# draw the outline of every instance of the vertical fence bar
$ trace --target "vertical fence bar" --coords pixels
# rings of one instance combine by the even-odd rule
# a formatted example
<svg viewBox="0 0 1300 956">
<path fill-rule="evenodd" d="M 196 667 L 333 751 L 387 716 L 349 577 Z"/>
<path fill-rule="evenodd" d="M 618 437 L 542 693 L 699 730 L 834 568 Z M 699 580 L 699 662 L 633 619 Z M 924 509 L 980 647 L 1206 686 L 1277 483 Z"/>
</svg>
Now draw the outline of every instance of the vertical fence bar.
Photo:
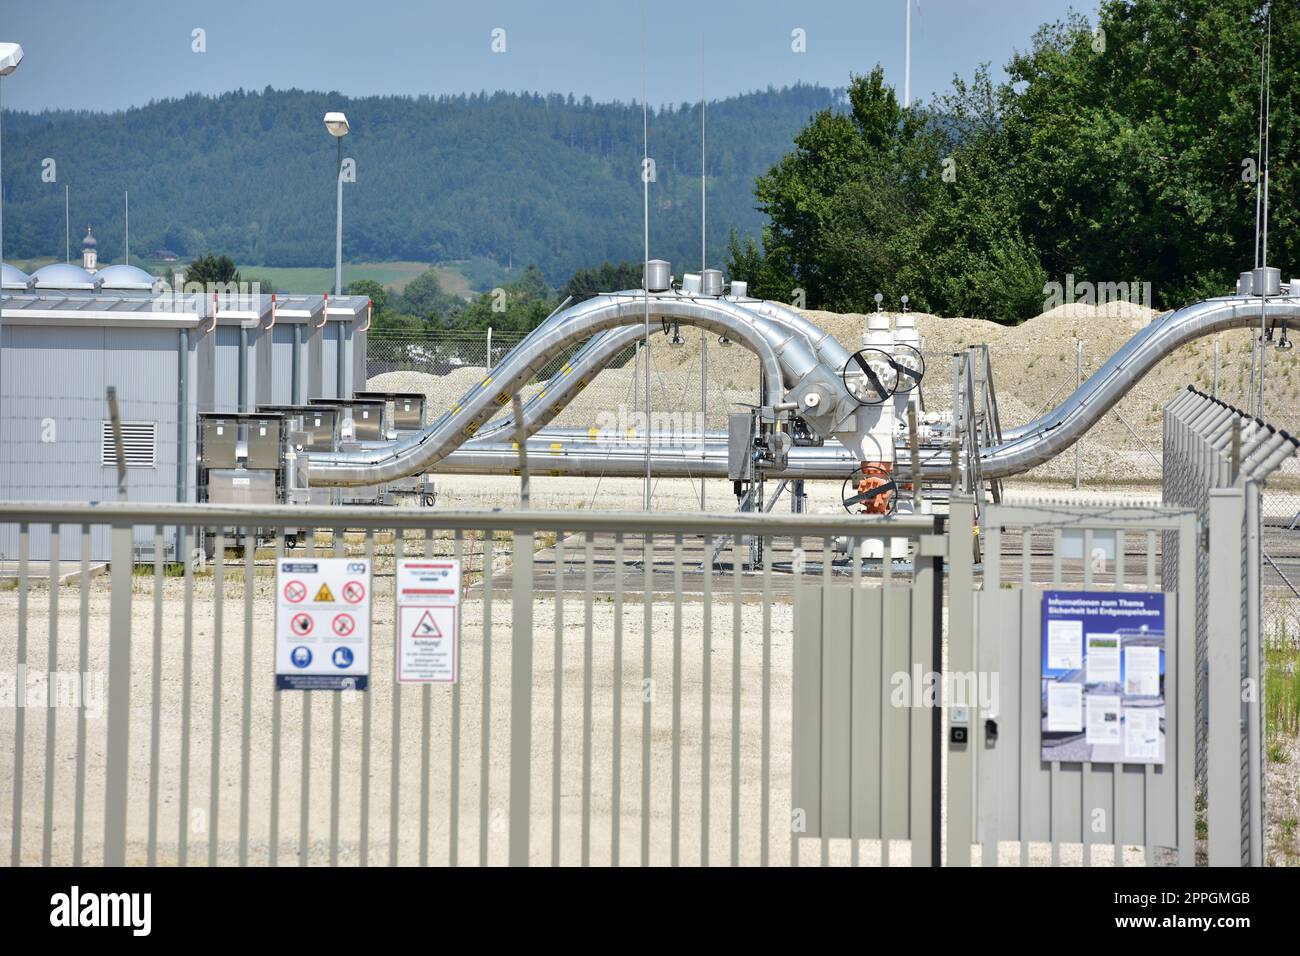
<svg viewBox="0 0 1300 956">
<path fill-rule="evenodd" d="M 360 785 L 359 856 L 359 866 L 369 867 L 371 737 L 373 684 L 363 696 Z M 365 542 L 365 557 L 371 569 L 372 577 L 374 573 L 375 553 L 375 528 L 366 529 Z M 397 630 L 400 624 L 395 615 L 393 651 L 394 659 L 399 652 Z M 374 645 L 373 620 L 374 603 L 372 598 L 368 628 L 371 637 L 372 649 Z M 396 684 L 396 660 L 391 679 Z M 394 538 L 402 532 L 394 530 Z M 395 582 L 394 593 L 397 591 Z M 396 576 L 394 568 L 394 581 Z"/>
<path fill-rule="evenodd" d="M 251 739 L 253 687 L 252 675 L 254 646 L 253 626 L 255 583 L 255 554 L 258 528 L 248 527 L 244 543 L 244 626 L 242 704 L 239 830 L 239 867 L 247 866 L 250 812 L 249 803 L 251 784 Z"/>
<path fill-rule="evenodd" d="M 452 723 L 449 761 L 450 765 L 449 852 L 449 866 L 456 867 L 459 862 L 460 775 L 461 701 L 461 685 L 458 673 L 452 689 Z M 463 533 L 459 528 L 454 534 L 453 556 L 456 561 L 461 564 L 463 576 L 467 586 L 469 579 L 468 568 L 462 563 L 464 558 Z M 394 685 L 395 695 L 398 687 Z"/>
<path fill-rule="evenodd" d="M 126 865 L 127 818 L 129 794 L 129 735 L 131 694 L 131 620 L 133 557 L 132 551 L 133 529 L 130 524 L 114 524 L 111 533 L 111 596 L 108 675 L 108 708 L 105 785 L 104 866 L 121 866 Z M 20 831 L 16 824 L 14 840 L 17 848 Z M 15 788 L 21 788 L 21 776 L 16 773 Z M 25 574 L 20 586 L 25 592 Z"/>
<path fill-rule="evenodd" d="M 51 862 L 54 821 L 55 727 L 55 716 L 58 704 L 56 697 L 56 675 L 58 671 L 58 606 L 60 566 L 60 544 L 59 525 L 53 522 L 50 526 L 49 560 L 47 573 L 49 609 L 48 617 L 47 674 L 47 699 L 44 782 L 42 866 L 48 867 Z"/>
<path fill-rule="evenodd" d="M 281 741 L 283 692 L 277 688 L 273 690 L 272 705 L 272 726 L 269 842 L 268 864 L 272 867 L 278 866 L 281 768 Z M 285 547 L 285 528 L 277 528 L 275 540 L 275 568 L 278 576 L 279 560 L 284 557 Z"/>
<path fill-rule="evenodd" d="M 731 716 L 730 845 L 730 864 L 734 867 L 740 864 L 740 810 L 741 696 L 742 606 L 743 535 L 737 534 L 733 537 L 732 576 L 732 596 L 733 600 L 732 631 Z"/>
<path fill-rule="evenodd" d="M 623 673 L 624 580 L 625 540 L 622 531 L 615 534 L 614 628 L 613 643 L 613 676 L 612 703 L 613 719 L 611 767 L 611 866 L 618 866 L 620 862 L 621 812 L 622 699 Z M 562 595 L 557 597 L 557 605 L 562 599 Z"/>
<path fill-rule="evenodd" d="M 15 708 L 13 795 L 11 835 L 11 866 L 18 867 L 21 863 L 24 775 L 25 737 L 25 705 Z M 19 527 L 18 610 L 16 653 L 16 667 L 25 675 L 27 651 L 27 616 L 28 570 L 30 532 L 28 523 L 24 522 Z M 114 688 L 110 685 L 110 705 Z M 25 704 L 21 698 L 16 702 Z"/>
<path fill-rule="evenodd" d="M 672 756 L 670 809 L 671 819 L 671 866 L 680 866 L 681 766 L 682 691 L 682 605 L 683 537 L 679 534 L 674 536 L 674 558 L 673 575 L 674 597 L 673 640 Z"/>
<path fill-rule="evenodd" d="M 490 771 L 491 661 L 494 532 L 485 530 L 481 586 L 483 594 L 483 631 L 481 713 L 481 722 L 479 844 L 479 863 L 481 867 L 487 866 L 490 837 Z"/>
<path fill-rule="evenodd" d="M 73 852 L 73 867 L 82 866 L 84 827 L 86 753 L 86 707 L 78 708 L 76 735 L 76 769 Z M 90 526 L 84 523 L 80 527 L 79 629 L 78 672 L 85 679 L 88 667 L 89 639 L 90 539 Z"/>
<path fill-rule="evenodd" d="M 331 706 L 331 740 L 329 822 L 329 866 L 334 867 L 338 866 L 339 845 L 341 770 L 341 732 L 343 695 L 352 691 L 336 690 L 330 694 Z M 334 558 L 347 557 L 343 529 L 336 525 L 333 536 Z M 343 345 L 343 329 L 340 323 L 338 349 L 342 355 Z M 340 374 L 339 391 L 343 388 Z"/>
<path fill-rule="evenodd" d="M 178 863 L 182 867 L 187 865 L 188 851 L 188 836 L 190 827 L 189 796 L 191 749 L 193 654 L 193 616 L 194 564 L 202 546 L 204 530 L 186 527 L 183 534 L 184 586 L 182 683 L 182 711 L 179 808 Z M 198 545 L 191 553 L 192 542 Z"/>
<path fill-rule="evenodd" d="M 590 865 L 591 834 L 593 678 L 593 578 L 594 569 L 593 546 L 593 533 L 589 531 L 584 536 L 584 633 L 583 684 L 582 798 L 581 859 L 583 867 Z"/>
<path fill-rule="evenodd" d="M 217 862 L 217 844 L 219 836 L 220 775 L 223 645 L 225 530 L 218 527 L 215 538 L 214 558 L 213 627 L 211 743 L 209 781 L 209 809 L 207 823 L 208 845 L 208 866 L 213 867 Z"/>
<path fill-rule="evenodd" d="M 399 850 L 401 742 L 401 705 L 402 685 L 395 679 L 396 669 L 395 664 L 392 692 L 390 743 L 389 854 L 389 867 L 398 865 Z M 394 569 L 404 559 L 404 538 L 402 530 L 394 530 Z M 397 588 L 395 583 L 394 592 L 394 620 L 398 620 L 399 615 L 396 604 L 397 598 Z M 455 846 L 455 831 L 453 826 L 452 845 Z M 395 648 L 395 653 L 401 652 Z"/>
<path fill-rule="evenodd" d="M 163 541 L 163 527 L 159 525 L 154 528 L 154 568 L 153 643 L 151 683 L 151 709 L 147 855 L 147 865 L 155 867 L 157 860 L 157 842 L 160 753 L 162 642 L 163 591 L 164 586 Z"/>
<path fill-rule="evenodd" d="M 762 574 L 762 677 L 761 706 L 762 718 L 760 772 L 761 797 L 760 814 L 760 867 L 770 866 L 770 795 L 771 773 L 771 623 L 772 591 L 771 565 L 775 556 L 775 540 L 769 537 L 761 540 L 761 550 L 764 555 Z M 853 840 L 855 852 L 858 841 Z"/>
<path fill-rule="evenodd" d="M 641 770 L 641 833 L 640 866 L 650 866 L 651 724 L 654 689 L 652 666 L 652 618 L 654 594 L 654 536 L 647 531 L 643 536 L 643 651 L 641 691 L 642 701 Z"/>
<path fill-rule="evenodd" d="M 700 865 L 707 868 L 710 864 L 709 825 L 711 764 L 710 764 L 712 720 L 712 615 L 713 539 L 710 534 L 703 537 L 702 590 L 702 677 L 701 752 L 701 811 L 700 828 L 701 850 Z"/>
<path fill-rule="evenodd" d="M 965 546 L 965 539 L 976 520 L 974 501 L 962 495 L 950 501 L 949 568 L 949 607 L 948 650 L 950 671 L 959 678 L 976 672 L 975 593 L 972 549 Z M 981 723 L 976 700 L 964 700 L 959 703 L 966 708 L 970 717 L 966 744 L 947 744 L 947 865 L 951 867 L 971 866 L 973 798 L 976 767 L 976 741 Z M 998 591 L 1001 579 L 1001 528 L 986 527 L 985 590 Z M 989 826 L 981 835 L 983 862 L 991 867 L 997 863 L 996 826 Z M 982 812 L 994 815 L 995 807 L 983 807 Z M 933 586 L 942 588 L 942 577 Z M 984 758 L 992 760 L 994 754 L 990 751 Z"/>
<path fill-rule="evenodd" d="M 420 811 L 419 860 L 422 867 L 427 866 L 429 853 L 430 767 L 431 754 L 430 747 L 432 731 L 432 686 L 426 683 L 420 690 L 421 697 L 420 794 Z M 424 547 L 424 557 L 431 557 L 431 531 L 426 531 Z M 405 534 L 401 529 L 395 529 L 394 533 L 395 537 Z M 394 649 L 395 654 L 400 652 L 396 645 Z"/>
<path fill-rule="evenodd" d="M 533 617 L 532 595 L 534 586 L 534 535 L 531 529 L 520 528 L 513 532 L 511 672 L 510 804 L 508 858 L 510 866 L 527 866 L 530 858 L 530 847 L 532 731 Z M 590 567 L 590 534 L 588 540 L 588 563 Z M 488 693 L 491 684 L 485 684 L 484 693 Z"/>
<path fill-rule="evenodd" d="M 552 725 L 552 750 L 551 865 L 559 867 L 561 858 L 561 835 L 562 827 L 561 804 L 563 739 L 562 715 L 563 711 L 564 653 L 564 623 L 565 551 L 564 532 L 557 532 L 554 549 L 555 591 L 553 652 Z"/>
</svg>

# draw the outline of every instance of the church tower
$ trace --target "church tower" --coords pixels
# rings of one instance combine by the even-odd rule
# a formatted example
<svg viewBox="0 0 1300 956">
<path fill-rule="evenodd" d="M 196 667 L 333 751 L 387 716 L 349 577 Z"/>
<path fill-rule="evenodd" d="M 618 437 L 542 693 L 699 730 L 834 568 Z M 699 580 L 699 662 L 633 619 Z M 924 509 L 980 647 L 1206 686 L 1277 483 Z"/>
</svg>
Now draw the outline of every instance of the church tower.
<svg viewBox="0 0 1300 956">
<path fill-rule="evenodd" d="M 93 236 L 91 227 L 88 225 L 86 237 L 82 241 L 82 266 L 88 272 L 94 273 L 97 268 L 97 241 Z"/>
</svg>

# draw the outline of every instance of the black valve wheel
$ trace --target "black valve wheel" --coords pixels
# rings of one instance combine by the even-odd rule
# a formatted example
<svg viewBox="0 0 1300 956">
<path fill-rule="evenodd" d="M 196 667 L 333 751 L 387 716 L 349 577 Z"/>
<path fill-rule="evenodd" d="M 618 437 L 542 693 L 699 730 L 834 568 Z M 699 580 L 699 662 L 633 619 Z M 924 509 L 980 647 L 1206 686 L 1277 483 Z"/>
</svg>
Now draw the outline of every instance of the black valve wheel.
<svg viewBox="0 0 1300 956">
<path fill-rule="evenodd" d="M 860 470 L 854 470 L 844 481 L 841 492 L 842 504 L 847 513 L 857 516 L 862 514 L 861 508 L 869 504 L 872 500 L 881 495 L 888 495 L 889 514 L 895 514 L 898 499 L 897 486 L 893 479 L 887 479 L 882 485 L 864 492 L 858 492 L 858 484 L 864 476 Z"/>
<path fill-rule="evenodd" d="M 861 350 L 849 358 L 841 373 L 843 382 L 848 393 L 859 405 L 870 406 L 882 404 L 893 395 L 899 383 L 899 373 L 897 365 L 889 354 L 880 349 L 870 347 Z"/>
<path fill-rule="evenodd" d="M 925 373 L 925 362 L 922 354 L 916 347 L 906 344 L 895 345 L 893 363 L 897 376 L 897 385 L 894 394 L 907 394 L 919 385 Z"/>
</svg>

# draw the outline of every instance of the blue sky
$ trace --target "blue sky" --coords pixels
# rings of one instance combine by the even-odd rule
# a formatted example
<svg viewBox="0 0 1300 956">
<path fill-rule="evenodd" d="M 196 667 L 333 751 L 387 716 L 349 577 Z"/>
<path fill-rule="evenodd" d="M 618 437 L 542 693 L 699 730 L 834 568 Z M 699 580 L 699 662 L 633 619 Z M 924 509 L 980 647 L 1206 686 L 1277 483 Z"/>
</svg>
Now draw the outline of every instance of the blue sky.
<svg viewBox="0 0 1300 956">
<path fill-rule="evenodd" d="M 445 93 L 503 89 L 554 92 L 639 102 L 643 65 L 651 104 L 699 99 L 701 36 L 707 53 L 703 79 L 709 99 L 799 81 L 843 86 L 850 72 L 866 72 L 878 61 L 902 90 L 904 0 L 658 0 L 645 4 L 650 30 L 642 31 L 643 0 L 370 0 L 227 0 L 217 3 L 183 0 L 0 0 L 0 39 L 21 42 L 27 57 L 17 73 L 3 82 L 4 106 L 17 109 L 64 108 L 114 110 L 195 91 L 207 93 L 266 87 L 337 90 L 349 95 Z M 912 92 L 919 99 L 945 89 L 954 72 L 967 76 L 984 60 L 1000 68 L 1015 50 L 1026 48 L 1036 27 L 1076 9 L 1094 16 L 1098 0 L 921 0 L 913 16 Z M 492 30 L 505 29 L 506 52 L 494 54 L 490 48 Z M 806 53 L 791 52 L 791 31 L 806 31 Z M 206 53 L 192 52 L 192 30 L 205 30 Z"/>
</svg>

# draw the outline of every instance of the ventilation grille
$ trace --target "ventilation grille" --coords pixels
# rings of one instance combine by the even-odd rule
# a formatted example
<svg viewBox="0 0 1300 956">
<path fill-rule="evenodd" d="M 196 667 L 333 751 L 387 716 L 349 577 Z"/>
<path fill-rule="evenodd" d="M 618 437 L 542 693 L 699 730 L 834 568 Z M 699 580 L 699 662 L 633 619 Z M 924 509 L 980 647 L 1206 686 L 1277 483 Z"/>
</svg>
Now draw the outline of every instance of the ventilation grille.
<svg viewBox="0 0 1300 956">
<path fill-rule="evenodd" d="M 152 468 L 156 466 L 157 427 L 155 422 L 120 422 L 125 461 L 128 468 Z M 115 467 L 118 463 L 111 421 L 103 421 L 101 433 L 101 465 Z"/>
</svg>

